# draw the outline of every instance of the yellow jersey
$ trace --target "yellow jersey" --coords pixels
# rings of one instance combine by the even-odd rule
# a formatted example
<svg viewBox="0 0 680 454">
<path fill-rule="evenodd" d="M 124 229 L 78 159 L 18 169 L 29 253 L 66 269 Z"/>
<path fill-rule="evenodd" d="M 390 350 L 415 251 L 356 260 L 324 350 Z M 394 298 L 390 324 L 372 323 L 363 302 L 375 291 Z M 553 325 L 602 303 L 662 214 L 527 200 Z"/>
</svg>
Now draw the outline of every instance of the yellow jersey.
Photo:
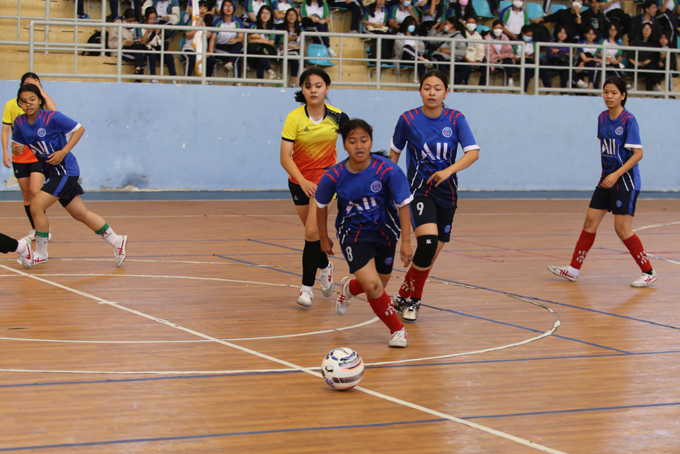
<svg viewBox="0 0 680 454">
<path fill-rule="evenodd" d="M 3 124 L 7 124 L 12 128 L 15 120 L 18 116 L 23 115 L 24 111 L 18 106 L 16 98 L 8 101 L 5 105 L 3 113 Z M 21 154 L 17 155 L 13 155 L 10 149 L 9 153 L 13 158 L 13 162 L 26 164 L 29 163 L 37 162 L 38 160 L 28 146 L 26 146 Z"/>
</svg>

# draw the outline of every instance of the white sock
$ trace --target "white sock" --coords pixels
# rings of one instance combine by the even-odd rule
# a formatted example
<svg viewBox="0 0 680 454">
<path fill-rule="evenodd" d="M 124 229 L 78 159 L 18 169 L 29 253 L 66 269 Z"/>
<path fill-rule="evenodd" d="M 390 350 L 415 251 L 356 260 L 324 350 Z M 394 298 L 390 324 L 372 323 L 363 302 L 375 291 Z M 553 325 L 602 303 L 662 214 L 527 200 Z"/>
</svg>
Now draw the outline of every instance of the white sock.
<svg viewBox="0 0 680 454">
<path fill-rule="evenodd" d="M 115 248 L 116 247 L 120 246 L 122 239 L 121 237 L 114 232 L 112 228 L 109 227 L 101 233 L 99 235 Z"/>
<path fill-rule="evenodd" d="M 47 257 L 48 253 L 47 254 L 48 238 L 44 237 L 41 237 L 36 235 L 35 239 L 36 243 L 36 252 L 39 256 L 43 257 Z"/>
<path fill-rule="evenodd" d="M 578 276 L 580 270 L 576 269 L 571 266 L 569 266 L 569 273 L 574 276 Z"/>
<path fill-rule="evenodd" d="M 301 290 L 311 294 L 313 294 L 313 288 L 310 286 L 301 285 Z"/>
<path fill-rule="evenodd" d="M 25 255 L 28 251 L 28 247 L 29 247 L 26 242 L 20 241 L 18 241 L 18 246 L 16 251 L 18 254 Z"/>
<path fill-rule="evenodd" d="M 330 273 L 331 269 L 331 264 L 329 260 L 329 263 L 327 267 L 321 270 L 321 274 L 326 275 L 328 275 Z"/>
</svg>

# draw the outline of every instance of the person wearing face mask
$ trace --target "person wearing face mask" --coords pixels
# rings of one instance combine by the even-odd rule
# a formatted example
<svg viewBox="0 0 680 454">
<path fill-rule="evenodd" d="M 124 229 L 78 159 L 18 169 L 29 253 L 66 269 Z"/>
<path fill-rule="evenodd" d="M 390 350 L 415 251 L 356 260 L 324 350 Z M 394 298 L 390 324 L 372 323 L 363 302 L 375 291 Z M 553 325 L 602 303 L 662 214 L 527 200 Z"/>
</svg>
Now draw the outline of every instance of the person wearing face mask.
<svg viewBox="0 0 680 454">
<path fill-rule="evenodd" d="M 414 17 L 416 26 L 420 21 L 420 14 L 417 9 L 412 4 L 412 0 L 400 0 L 398 4 L 389 8 L 388 19 L 388 24 L 391 33 L 396 34 L 400 31 L 400 26 L 407 17 Z"/>
<path fill-rule="evenodd" d="M 562 9 L 557 11 L 553 14 L 540 18 L 532 19 L 531 23 L 555 23 L 554 30 L 564 27 L 567 31 L 568 38 L 567 39 L 568 42 L 577 42 L 579 38 L 579 33 L 583 20 L 581 15 L 581 11 L 583 4 L 579 1 L 574 0 L 572 3 L 570 9 Z M 554 32 L 552 37 L 556 38 L 556 34 Z"/>
<path fill-rule="evenodd" d="M 525 25 L 521 30 L 519 38 L 523 43 L 519 45 L 513 46 L 514 54 L 513 60 L 517 63 L 521 62 L 522 53 L 524 53 L 524 59 L 525 63 L 530 64 L 534 63 L 537 57 L 535 53 L 535 48 L 533 42 L 533 31 L 529 25 Z M 529 85 L 535 74 L 535 71 L 533 67 L 527 67 L 525 70 L 524 85 L 524 93 L 528 92 Z M 539 68 L 539 76 L 545 88 L 549 88 L 552 86 L 548 71 L 546 68 Z"/>
<path fill-rule="evenodd" d="M 422 76 L 431 65 L 428 60 L 424 58 L 425 47 L 422 41 L 418 41 L 411 38 L 415 36 L 416 28 L 416 22 L 414 17 L 408 16 L 402 23 L 397 38 L 394 42 L 394 52 L 393 57 L 395 61 L 395 71 L 400 72 L 400 62 L 397 60 L 416 61 L 422 62 L 417 65 L 417 72 L 418 76 Z"/>
<path fill-rule="evenodd" d="M 389 28 L 387 25 L 388 11 L 385 5 L 385 0 L 375 0 L 377 1 L 367 7 L 362 22 L 364 26 L 363 31 L 366 34 L 381 35 L 389 35 Z M 388 60 L 392 57 L 393 40 L 383 39 L 381 42 L 381 60 Z M 377 58 L 377 48 L 376 50 L 377 40 L 372 42 L 369 52 L 369 58 Z"/>
<path fill-rule="evenodd" d="M 590 3 L 590 8 L 581 12 L 582 18 L 581 29 L 579 34 L 582 39 L 585 38 L 585 34 L 588 29 L 591 28 L 595 31 L 597 38 L 604 36 L 606 32 L 608 22 L 601 8 L 601 3 L 594 1 Z"/>
<path fill-rule="evenodd" d="M 603 12 L 609 23 L 614 23 L 619 27 L 621 35 L 626 35 L 631 22 L 632 17 L 622 9 L 622 0 L 607 0 L 604 2 L 600 2 L 600 8 Z"/>
<path fill-rule="evenodd" d="M 658 33 L 658 28 L 656 18 L 658 11 L 656 0 L 645 0 L 642 6 L 643 10 L 641 14 L 632 18 L 628 31 L 628 39 L 629 43 L 636 39 L 640 38 L 643 26 L 643 24 L 651 24 L 655 37 Z"/>
<path fill-rule="evenodd" d="M 479 64 L 484 60 L 485 54 L 485 48 L 483 43 L 468 43 L 466 47 L 466 52 L 463 61 L 472 65 L 460 65 L 456 67 L 456 72 L 454 82 L 457 85 L 468 85 L 470 74 L 473 68 L 479 68 Z M 482 39 L 481 35 L 477 32 L 477 21 L 473 16 L 467 19 L 465 27 L 465 37 L 469 39 Z"/>
<path fill-rule="evenodd" d="M 464 36 L 459 29 L 462 28 L 456 18 L 450 17 L 446 22 L 442 32 L 436 36 L 442 38 L 442 42 L 436 42 L 436 49 L 432 52 L 431 59 L 435 61 L 447 62 L 437 65 L 437 69 L 442 72 L 447 73 L 451 70 L 451 62 L 458 62 L 463 61 L 466 50 L 466 43 L 462 40 Z M 455 70 L 456 74 L 460 67 L 458 65 Z"/>
<path fill-rule="evenodd" d="M 512 40 L 517 40 L 521 32 L 523 26 L 529 25 L 530 21 L 528 14 L 523 8 L 524 3 L 523 0 L 513 0 L 511 5 L 500 11 L 500 19 L 503 26 L 503 32 Z"/>
<path fill-rule="evenodd" d="M 487 34 L 485 39 L 491 41 L 486 45 L 485 54 L 489 54 L 489 63 L 494 64 L 502 64 L 507 66 L 501 67 L 490 66 L 490 71 L 504 71 L 507 84 L 510 87 L 514 87 L 513 75 L 514 71 L 513 65 L 514 61 L 514 52 L 512 47 L 509 43 L 509 37 L 503 31 L 503 26 L 500 20 L 496 19 L 493 23 L 491 33 Z M 486 70 L 482 70 L 480 77 L 480 85 L 486 85 Z"/>
<path fill-rule="evenodd" d="M 144 51 L 148 50 L 141 42 L 141 29 L 137 28 L 120 28 L 116 27 L 110 29 L 110 33 L 107 41 L 109 49 L 117 49 L 119 40 L 122 41 L 122 50 Z M 144 70 L 145 53 L 141 52 L 136 52 L 132 54 L 123 54 L 122 58 L 127 61 L 134 61 L 135 67 L 134 74 L 143 74 Z M 117 19 L 114 23 L 121 23 L 132 24 L 136 23 L 135 18 L 135 13 L 133 9 L 129 8 L 125 10 L 121 19 Z"/>
</svg>

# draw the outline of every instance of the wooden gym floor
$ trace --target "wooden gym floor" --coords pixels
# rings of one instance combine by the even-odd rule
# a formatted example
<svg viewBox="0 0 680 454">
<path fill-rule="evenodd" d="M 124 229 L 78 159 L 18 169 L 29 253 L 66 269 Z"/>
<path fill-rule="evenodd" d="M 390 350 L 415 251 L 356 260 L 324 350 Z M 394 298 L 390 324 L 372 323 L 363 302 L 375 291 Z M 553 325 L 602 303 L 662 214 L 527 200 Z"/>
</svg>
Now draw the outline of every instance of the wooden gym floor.
<svg viewBox="0 0 680 454">
<path fill-rule="evenodd" d="M 545 266 L 568 264 L 586 212 L 587 200 L 461 200 L 452 236 L 430 276 L 418 322 L 407 325 L 409 345 L 405 350 L 388 348 L 389 333 L 364 301 L 355 300 L 345 317 L 335 316 L 332 299 L 323 299 L 319 291 L 310 310 L 295 305 L 299 283 L 302 228 L 290 201 L 87 202 L 119 233 L 129 235 L 128 261 L 118 270 L 110 247 L 56 206 L 49 210 L 54 235 L 49 262 L 26 272 L 11 253 L 0 262 L 0 452 L 139 453 L 255 453 L 382 452 L 409 453 L 677 453 L 680 445 L 680 200 L 640 200 L 634 225 L 661 279 L 651 288 L 635 289 L 628 285 L 640 274 L 637 266 L 615 234 L 611 215 L 605 219 L 577 284 L 558 279 Z M 358 350 L 367 365 L 360 387 L 347 392 L 332 391 L 316 374 L 326 352 L 342 345 Z M 18 237 L 28 230 L 21 202 L 4 202 L 0 231 Z M 397 266 L 387 292 L 394 294 L 405 272 Z M 337 283 L 348 270 L 340 255 L 335 257 Z"/>
</svg>

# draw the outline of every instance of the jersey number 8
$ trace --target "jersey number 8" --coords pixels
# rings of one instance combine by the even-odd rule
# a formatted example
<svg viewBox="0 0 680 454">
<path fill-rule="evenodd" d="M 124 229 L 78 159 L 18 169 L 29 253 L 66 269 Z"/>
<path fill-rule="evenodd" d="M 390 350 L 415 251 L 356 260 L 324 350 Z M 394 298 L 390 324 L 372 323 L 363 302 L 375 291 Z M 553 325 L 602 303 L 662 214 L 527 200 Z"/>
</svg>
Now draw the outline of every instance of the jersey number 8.
<svg viewBox="0 0 680 454">
<path fill-rule="evenodd" d="M 350 246 L 346 247 L 346 253 L 347 259 L 350 263 L 353 259 L 352 250 Z"/>
</svg>

